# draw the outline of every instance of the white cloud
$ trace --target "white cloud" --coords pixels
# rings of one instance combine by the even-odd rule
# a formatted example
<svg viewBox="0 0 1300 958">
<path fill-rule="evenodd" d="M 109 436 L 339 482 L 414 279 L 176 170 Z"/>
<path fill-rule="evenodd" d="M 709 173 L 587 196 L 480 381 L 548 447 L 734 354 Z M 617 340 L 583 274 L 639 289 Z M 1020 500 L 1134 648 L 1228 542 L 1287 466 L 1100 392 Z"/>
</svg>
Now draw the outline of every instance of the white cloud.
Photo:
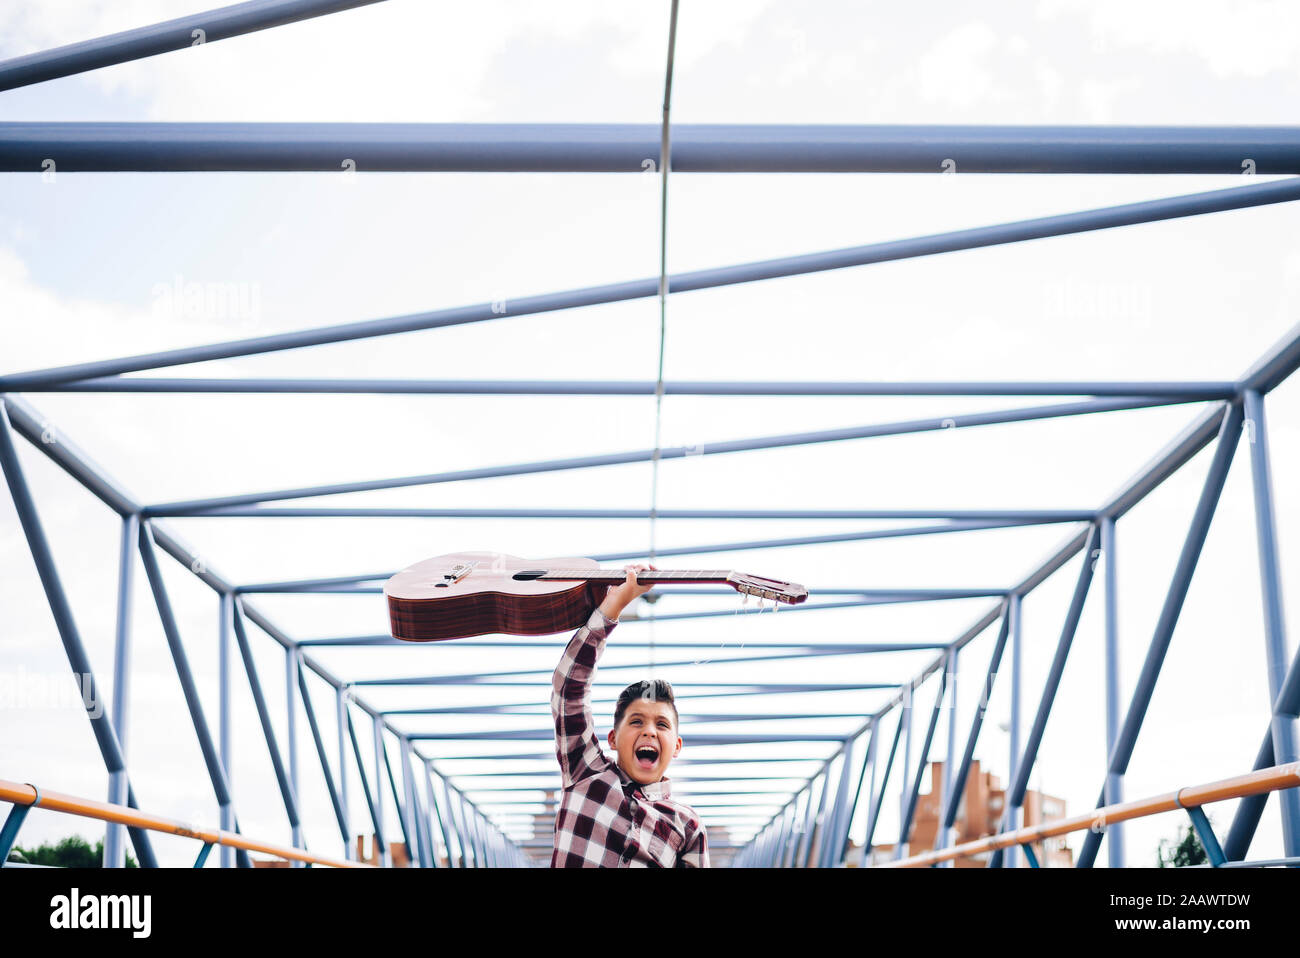
<svg viewBox="0 0 1300 958">
<path fill-rule="evenodd" d="M 1293 73 L 1300 54 L 1300 9 L 1285 0 L 1243 0 L 1226 4 L 1217 0 L 1161 0 L 1136 4 L 1124 0 L 1041 0 L 1038 14 L 1049 19 L 1063 14 L 1079 15 L 1087 21 L 1095 52 L 1108 55 L 1124 51 L 1156 56 L 1184 53 L 1203 59 L 1217 77 L 1259 78 L 1278 72 Z"/>
<path fill-rule="evenodd" d="M 953 29 L 938 39 L 918 60 L 916 69 L 919 86 L 918 93 L 924 99 L 963 106 L 984 102 L 996 95 L 997 85 L 991 60 L 998 43 L 998 35 L 985 23 L 972 22 Z"/>
</svg>

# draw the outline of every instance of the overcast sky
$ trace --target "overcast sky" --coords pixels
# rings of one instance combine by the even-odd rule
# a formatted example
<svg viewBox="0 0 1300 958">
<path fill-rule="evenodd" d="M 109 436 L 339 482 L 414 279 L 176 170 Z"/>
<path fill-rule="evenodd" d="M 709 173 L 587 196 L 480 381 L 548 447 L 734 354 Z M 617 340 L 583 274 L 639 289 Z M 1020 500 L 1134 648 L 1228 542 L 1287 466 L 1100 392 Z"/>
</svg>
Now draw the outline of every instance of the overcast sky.
<svg viewBox="0 0 1300 958">
<path fill-rule="evenodd" d="M 375 174 L 0 174 L 0 372 L 11 372 L 653 276 L 659 268 L 659 179 L 635 174 Z M 1234 380 L 1300 319 L 1296 209 L 1281 205 L 678 295 L 668 302 L 665 380 Z M 673 109 L 675 123 L 1295 124 L 1300 13 L 1283 3 L 1009 3 L 975 13 L 968 5 L 685 3 L 680 10 Z M 4 93 L 0 120 L 658 123 L 669 4 L 390 2 Z M 139 500 L 148 503 L 650 448 L 656 438 L 654 397 L 70 395 L 23 397 Z M 717 441 L 1040 404 L 1039 399 L 665 397 L 661 445 L 703 446 L 707 453 L 660 463 L 658 508 L 1095 508 L 1203 410 L 1195 405 L 708 456 Z M 1238 177 L 959 175 L 678 175 L 671 177 L 668 268 L 686 271 L 1239 185 Z M 1129 798 L 1249 772 L 1269 715 L 1248 449 L 1240 446 L 1126 778 Z M 654 380 L 659 361 L 659 307 L 644 300 L 169 369 L 156 375 Z M 213 569 L 236 583 L 392 571 L 441 553 L 484 549 L 537 558 L 648 552 L 647 520 L 168 519 Z M 632 682 L 648 658 L 618 641 L 717 641 L 699 664 L 654 670 L 671 681 L 905 682 L 934 657 L 922 652 L 725 666 L 724 660 L 770 641 L 951 641 L 977 622 L 994 599 L 620 624 L 597 678 Z M 106 779 L 10 498 L 0 499 L 0 660 L 9 696 L 0 709 L 1 777 L 99 798 Z M 1012 586 L 1077 530 L 1066 526 L 665 556 L 659 568 L 733 568 L 819 589 Z M 142 571 L 137 573 L 129 762 L 142 807 L 185 820 L 216 823 L 217 807 Z M 102 690 L 111 695 L 119 519 L 24 441 L 19 452 Z M 1210 457 L 1207 449 L 1118 523 L 1121 717 L 1129 702 Z M 1086 607 L 1030 785 L 1064 798 L 1072 815 L 1092 807 L 1105 775 L 1103 619 L 1099 578 Z M 433 646 L 312 652 L 317 662 L 346 678 L 537 669 L 537 689 L 362 691 L 376 705 L 531 702 L 542 709 L 565 633 L 513 651 Z M 319 499 L 329 505 L 650 508 L 651 465 L 640 463 Z M 0 57 L 15 56 L 205 9 L 196 2 L 56 0 L 0 7 Z M 246 682 L 236 670 L 234 788 L 243 831 L 287 843 L 289 832 Z M 1267 398 L 1285 595 L 1296 609 L 1300 388 L 1289 380 Z M 296 639 L 386 632 L 383 596 L 260 597 L 253 604 Z M 214 735 L 217 719 L 216 596 L 168 557 L 164 571 Z M 1077 557 L 1025 600 L 1023 723 L 1027 734 L 1079 567 Z M 878 528 L 892 523 L 659 520 L 659 550 Z M 835 749 L 828 743 L 692 748 L 690 733 L 803 730 L 848 735 L 858 718 L 683 727 L 684 757 L 800 756 L 786 791 Z M 681 692 L 682 712 L 874 712 L 890 692 L 710 699 Z M 299 766 L 308 845 L 336 855 L 339 841 L 305 720 L 299 715 Z M 975 755 L 1006 784 L 1009 656 Z M 963 651 L 956 704 L 960 754 L 997 628 Z M 1127 826 L 1129 864 L 1149 866 L 1186 817 L 1167 813 Z M 281 743 L 285 736 L 283 655 L 256 627 L 249 632 Z M 533 717 L 398 717 L 412 732 L 549 726 L 545 712 Z M 431 743 L 420 746 L 437 761 L 460 754 L 548 752 L 549 743 Z M 192 286 L 239 290 L 234 308 L 186 308 L 172 292 Z M 669 595 L 656 612 L 737 609 L 740 597 Z M 1249 857 L 1282 854 L 1277 801 L 1270 800 Z M 900 775 L 895 767 L 875 841 L 897 840 Z M 20 843 L 67 835 L 65 818 L 34 811 Z M 935 693 L 933 680 L 917 695 L 913 763 Z M 158 837 L 163 862 L 191 862 L 194 843 Z M 312 683 L 333 761 L 333 718 L 322 682 Z M 354 831 L 369 830 L 357 780 L 351 786 Z M 683 765 L 669 774 L 685 783 L 719 771 Z M 1222 836 L 1237 803 L 1207 809 Z M 947 751 L 945 715 L 931 757 Z M 603 737 L 611 708 L 595 708 Z"/>
</svg>

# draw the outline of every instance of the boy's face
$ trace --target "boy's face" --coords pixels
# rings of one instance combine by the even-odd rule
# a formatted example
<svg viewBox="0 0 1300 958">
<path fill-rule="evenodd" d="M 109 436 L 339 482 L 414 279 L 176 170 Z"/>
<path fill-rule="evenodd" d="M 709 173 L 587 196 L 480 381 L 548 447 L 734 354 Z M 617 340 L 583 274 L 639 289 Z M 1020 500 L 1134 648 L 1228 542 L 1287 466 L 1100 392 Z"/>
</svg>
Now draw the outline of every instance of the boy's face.
<svg viewBox="0 0 1300 958">
<path fill-rule="evenodd" d="M 620 724 L 609 733 L 608 741 L 617 754 L 619 764 L 632 779 L 642 784 L 657 782 L 663 778 L 671 762 L 680 752 L 682 742 L 675 727 L 673 708 L 668 702 L 635 699 L 628 705 Z"/>
</svg>

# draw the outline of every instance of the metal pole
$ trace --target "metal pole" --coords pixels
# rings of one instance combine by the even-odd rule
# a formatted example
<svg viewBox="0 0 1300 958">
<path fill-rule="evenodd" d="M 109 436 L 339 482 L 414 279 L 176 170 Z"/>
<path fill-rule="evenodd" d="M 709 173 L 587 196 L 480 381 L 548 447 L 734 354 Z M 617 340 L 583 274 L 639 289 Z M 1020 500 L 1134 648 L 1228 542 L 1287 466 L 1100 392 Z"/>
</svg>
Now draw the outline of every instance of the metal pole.
<svg viewBox="0 0 1300 958">
<path fill-rule="evenodd" d="M 218 714 L 220 758 L 227 775 L 227 780 L 232 782 L 233 752 L 230 655 L 232 638 L 233 594 L 228 592 L 218 594 L 219 610 L 218 652 L 219 690 L 219 710 Z M 220 827 L 224 830 L 233 830 L 234 820 L 233 804 L 229 802 L 219 805 Z M 223 844 L 220 848 L 220 868 L 235 868 L 235 849 Z"/>
<path fill-rule="evenodd" d="M 322 772 L 345 849 L 349 842 L 349 831 L 333 776 L 329 767 L 324 742 L 307 687 L 304 672 L 299 668 L 298 675 L 298 687 L 297 692 L 300 696 L 312 735 L 314 745 L 322 768 Z M 340 767 L 340 775 L 345 774 L 345 769 Z"/>
<path fill-rule="evenodd" d="M 825 811 L 831 784 L 829 768 L 822 773 L 822 786 L 816 814 L 813 820 L 809 835 L 809 845 L 807 855 L 803 867 L 808 868 L 814 867 L 814 860 L 818 858 L 821 847 L 825 840 Z"/>
<path fill-rule="evenodd" d="M 300 795 L 297 738 L 297 688 L 300 663 L 299 659 L 301 652 L 296 648 L 286 648 L 285 653 L 285 674 L 286 728 L 289 788 L 294 797 Z M 292 827 L 292 843 L 295 848 L 305 848 L 301 820 Z M 290 867 L 304 867 L 304 863 L 294 862 Z"/>
<path fill-rule="evenodd" d="M 459 793 L 451 787 L 449 782 L 444 779 L 443 783 L 456 825 L 456 832 L 461 851 L 463 867 L 472 868 L 480 867 L 474 837 L 469 827 L 462 798 Z"/>
<path fill-rule="evenodd" d="M 658 383 L 652 380 L 546 380 L 459 379 L 255 378 L 129 377 L 107 376 L 56 384 L 30 383 L 30 392 L 61 392 L 255 394 L 498 395 L 656 395 Z M 859 381 L 726 381 L 664 380 L 663 395 L 768 396 L 1078 396 L 1174 397 L 1194 401 L 1231 400 L 1239 391 L 1233 381 L 1023 381 L 1019 382 L 935 381 L 897 382 Z M 364 515 L 419 515 L 502 514 L 500 509 L 361 509 Z M 592 513 L 639 511 L 644 516 L 649 510 L 527 509 L 505 511 L 513 515 L 593 517 Z M 1060 521 L 1087 521 L 1094 515 L 1090 510 Z M 256 511 L 255 515 L 299 513 L 295 510 Z M 655 510 L 658 517 L 693 510 Z M 326 508 L 310 514 L 339 515 L 338 510 Z M 834 510 L 858 513 L 863 510 Z"/>
<path fill-rule="evenodd" d="M 258 675 L 242 619 L 240 604 L 237 598 L 233 605 L 232 621 L 236 641 L 242 658 L 257 712 L 291 829 L 292 833 L 299 834 L 300 821 L 298 816 L 296 794 L 291 786 L 276 739 L 269 711 Z"/>
<path fill-rule="evenodd" d="M 985 681 L 968 736 L 961 763 L 954 773 L 941 817 L 941 827 L 946 830 L 954 830 L 957 812 L 966 784 L 975 749 L 981 730 L 1010 631 L 1010 600 L 1001 618 L 1001 625 L 989 663 Z"/>
<path fill-rule="evenodd" d="M 868 744 L 852 801 L 842 831 L 843 837 L 840 848 L 840 859 L 847 861 L 852 823 L 855 817 L 863 786 L 869 770 L 874 763 L 877 747 L 877 734 L 878 724 L 873 722 L 868 733 Z"/>
<path fill-rule="evenodd" d="M 374 756 L 375 760 L 375 793 L 374 797 L 376 821 L 381 823 L 384 818 L 384 805 L 382 783 L 383 777 L 382 763 L 384 748 L 382 738 L 382 721 L 377 717 L 372 720 Z M 385 841 L 382 861 L 383 867 L 392 867 L 391 851 L 389 845 Z"/>
<path fill-rule="evenodd" d="M 0 90 L 8 90 L 187 48 L 369 4 L 377 0 L 247 0 L 242 3 L 192 14 L 175 19 L 5 60 L 0 63 Z"/>
<path fill-rule="evenodd" d="M 413 841 L 411 816 L 414 812 L 405 802 L 393 771 L 382 733 L 382 718 L 376 714 L 374 721 L 379 727 L 379 734 L 378 738 L 379 754 L 391 788 L 395 811 L 405 846 L 405 851 L 408 862 L 414 867 L 418 854 L 417 841 Z M 403 737 L 399 735 L 399 742 L 403 741 Z"/>
<path fill-rule="evenodd" d="M 1243 421 L 1242 406 L 1232 403 L 1223 419 L 1213 457 L 1158 621 L 1122 727 L 1108 763 L 1107 775 L 1125 773 L 1130 759 L 1184 601 L 1236 448 Z M 1093 867 L 1101 838 L 1100 830 L 1090 830 L 1084 839 L 1076 867 Z M 1100 808 L 1106 798 L 1104 782 L 1096 805 Z"/>
<path fill-rule="evenodd" d="M 206 719 L 198 692 L 157 561 L 150 524 L 143 521 L 140 526 L 138 545 L 143 564 L 155 601 L 164 633 L 218 804 L 233 804 L 230 788 Z M 251 860 L 245 850 L 238 849 L 235 855 L 241 867 L 251 867 Z M 234 820 L 236 832 L 239 828 L 237 815 Z M 235 620 L 237 636 L 239 627 L 237 615 Z"/>
<path fill-rule="evenodd" d="M 1115 520 L 1108 516 L 1101 519 L 1101 551 L 1104 564 L 1106 707 L 1106 755 L 1110 755 L 1114 750 L 1119 730 L 1119 660 L 1117 597 L 1117 576 L 1115 542 Z M 1113 868 L 1124 868 L 1123 823 L 1112 824 L 1108 837 L 1109 866 Z M 1123 775 L 1107 773 L 1105 804 L 1120 804 L 1123 800 Z"/>
<path fill-rule="evenodd" d="M 775 861 L 775 867 L 781 868 L 785 866 L 789 841 L 797 815 L 797 810 L 793 801 L 786 808 L 782 817 L 782 823 Z"/>
<path fill-rule="evenodd" d="M 805 849 L 810 852 L 813 831 L 815 827 L 815 816 L 816 812 L 813 797 L 820 775 L 813 777 L 808 786 L 808 800 L 805 806 L 805 816 L 792 859 L 791 867 L 807 868 L 807 856 Z"/>
<path fill-rule="evenodd" d="M 968 524 L 989 523 L 989 529 L 1022 525 L 1053 524 L 1091 521 L 1095 516 L 1095 510 L 966 510 L 940 507 L 936 508 L 900 510 L 861 509 L 655 509 L 656 518 L 692 519 L 853 519 L 946 520 Z M 248 507 L 227 507 L 196 513 L 193 517 L 362 518 L 443 518 L 646 519 L 650 514 L 649 509 L 511 508 L 434 508 L 252 506 Z M 90 380 L 66 386 L 67 391 L 78 391 L 73 387 Z M 133 378 L 120 381 L 132 383 L 141 381 Z M 1206 400 L 1222 397 L 1207 395 Z"/>
<path fill-rule="evenodd" d="M 338 736 L 339 776 L 339 787 L 342 819 L 344 831 L 344 858 L 351 860 L 355 860 L 351 830 L 348 794 L 348 779 L 347 752 L 345 744 L 345 735 L 348 727 L 347 702 L 348 693 L 346 688 L 340 686 L 336 691 L 336 715 Z"/>
<path fill-rule="evenodd" d="M 848 831 L 849 799 L 849 780 L 853 775 L 853 737 L 844 743 L 844 764 L 840 771 L 840 789 L 835 798 L 835 811 L 831 816 L 832 828 L 827 829 L 823 855 L 824 867 L 833 868 L 844 862 L 844 832 Z"/>
<path fill-rule="evenodd" d="M 941 812 L 950 802 L 956 775 L 955 762 L 955 751 L 957 734 L 956 719 L 958 705 L 957 696 L 958 650 L 952 647 L 949 652 L 950 695 L 947 736 L 947 745 L 943 771 L 941 799 L 938 807 Z M 950 837 L 949 829 L 941 819 L 938 826 L 936 848 L 948 848 Z M 953 867 L 950 861 L 947 867 Z"/>
<path fill-rule="evenodd" d="M 1284 181 L 1119 206 L 936 235 L 674 275 L 668 281 L 674 293 L 975 248 L 1258 205 L 1300 198 L 1300 183 Z M 1 376 L 0 390 L 20 391 L 33 387 L 170 366 L 496 319 L 504 316 L 496 301 L 479 305 L 348 324 Z M 509 300 L 508 314 L 512 317 L 658 296 L 659 280 L 658 276 L 641 280 Z M 50 156 L 49 143 L 42 143 L 17 165 L 22 171 L 41 169 L 41 159 Z M 156 147 L 133 136 L 133 146 L 156 158 Z M 328 169 L 338 170 L 337 145 L 329 151 Z M 646 153 L 636 153 L 636 170 Z M 10 140 L 16 128 L 23 124 L 10 124 Z M 1268 364 L 1263 372 L 1272 373 L 1275 364 Z M 0 158 L 6 149 L 0 142 Z M 0 126 L 1 142 L 6 127 Z"/>
<path fill-rule="evenodd" d="M 896 755 L 899 742 L 903 732 L 906 713 L 902 708 L 900 702 L 900 713 L 894 736 L 881 779 L 879 791 L 873 794 L 862 852 L 861 863 L 865 868 L 873 843 L 874 833 L 888 784 L 890 774 Z M 873 767 L 873 780 L 876 773 Z"/>
<path fill-rule="evenodd" d="M 433 774 L 429 764 L 426 760 L 424 764 L 425 776 L 425 782 L 430 810 L 439 827 L 446 855 L 448 868 L 457 868 L 456 854 L 453 848 L 445 816 L 440 808 L 432 778 Z M 434 853 L 436 868 L 437 854 L 437 847 L 435 842 Z"/>
<path fill-rule="evenodd" d="M 1300 650 L 1292 660 L 1281 686 L 1281 690 L 1273 706 L 1269 727 L 1266 731 L 1259 747 L 1253 769 L 1258 770 L 1273 766 L 1274 760 L 1272 726 L 1274 716 L 1288 717 L 1292 722 L 1300 720 Z M 1245 797 L 1239 802 L 1228 837 L 1224 844 L 1225 856 L 1231 861 L 1244 859 L 1264 809 L 1265 795 Z"/>
<path fill-rule="evenodd" d="M 469 868 L 468 858 L 466 854 L 462 831 L 451 796 L 450 787 L 446 778 L 440 776 L 440 781 L 443 791 L 444 805 L 446 813 L 443 820 L 450 823 L 451 832 L 456 838 L 456 847 L 452 861 L 452 867 Z M 449 845 L 449 856 L 453 854 Z"/>
<path fill-rule="evenodd" d="M 476 811 L 468 802 L 463 793 L 457 792 L 457 797 L 460 803 L 462 814 L 474 853 L 475 867 L 480 868 L 486 868 L 489 864 L 483 842 Z"/>
<path fill-rule="evenodd" d="M 716 455 L 851 440 L 880 438 L 907 434 L 1039 420 L 1160 406 L 1181 401 L 1177 398 L 1139 398 L 1115 397 L 974 413 L 958 413 L 949 416 L 871 424 L 863 426 L 711 442 L 705 447 L 683 446 L 638 450 L 553 460 L 535 461 L 411 476 L 387 477 L 364 481 L 273 490 L 149 505 L 143 511 L 144 516 L 181 516 L 231 506 L 250 505 L 292 499 L 551 472 L 651 461 L 655 458 L 683 458 L 689 455 Z"/>
<path fill-rule="evenodd" d="M 1008 612 L 1012 652 L 1012 672 L 1009 726 L 1009 758 L 1007 786 L 1004 790 L 1004 806 L 1012 815 L 1007 827 L 1014 829 L 1021 827 L 1021 810 L 1018 806 L 1013 808 L 1006 798 L 1010 794 L 1011 784 L 1018 776 L 1020 756 L 1020 731 L 1022 726 L 1021 707 L 1023 664 L 1021 596 L 1013 592 L 1009 597 Z M 1009 868 L 1019 867 L 1020 849 L 1014 846 L 1006 850 L 1005 865 Z"/>
<path fill-rule="evenodd" d="M 911 683 L 903 688 L 903 700 L 900 704 L 904 735 L 904 750 L 902 770 L 903 786 L 900 790 L 900 823 L 906 823 L 908 815 L 909 794 L 905 777 L 911 767 L 911 757 L 914 687 Z M 902 859 L 906 837 L 906 824 L 901 824 L 900 835 L 895 850 L 895 858 Z"/>
<path fill-rule="evenodd" d="M 384 837 L 382 821 L 376 802 L 376 795 L 382 795 L 382 782 L 376 777 L 374 795 L 370 788 L 368 778 L 364 770 L 364 762 L 350 713 L 346 715 L 348 732 L 356 762 L 356 768 L 374 831 L 374 844 L 377 862 L 383 867 L 391 867 L 391 858 L 388 853 L 387 843 Z"/>
<path fill-rule="evenodd" d="M 134 541 L 138 534 L 139 516 L 133 513 L 123 518 L 119 557 L 118 597 L 115 636 L 113 726 L 123 732 L 119 743 L 125 760 L 127 752 L 126 731 L 128 727 L 128 715 L 131 651 L 131 630 Z M 106 868 L 125 868 L 124 825 L 109 823 L 106 830 L 104 846 L 103 863 Z M 108 802 L 125 806 L 127 797 L 127 778 L 125 769 L 109 772 Z"/>
<path fill-rule="evenodd" d="M 494 830 L 484 815 L 476 807 L 475 812 L 484 846 L 488 867 L 498 867 L 498 859 L 494 841 Z"/>
<path fill-rule="evenodd" d="M 921 784 L 928 764 L 930 750 L 945 696 L 948 678 L 948 674 L 946 670 L 941 675 L 940 681 L 914 777 L 911 789 L 906 794 L 906 802 L 900 828 L 899 849 L 906 843 L 910 844 L 908 837 L 910 831 Z"/>
<path fill-rule="evenodd" d="M 412 778 L 411 768 L 412 750 L 410 740 L 399 736 L 399 751 L 402 768 L 403 789 L 405 796 L 405 804 L 410 822 L 415 832 L 419 854 L 418 859 L 420 867 L 432 868 L 432 860 L 428 846 L 427 827 L 427 818 Z"/>
<path fill-rule="evenodd" d="M 868 804 L 867 809 L 866 833 L 859 854 L 859 867 L 866 867 L 867 851 L 870 839 L 869 831 L 872 826 L 873 819 L 878 810 L 876 788 L 877 766 L 877 758 L 879 742 L 876 733 L 879 726 L 878 720 L 873 726 L 872 735 L 869 745 L 864 770 L 869 769 L 869 778 L 866 783 Z"/>
<path fill-rule="evenodd" d="M 350 123 L 163 123 L 13 122 L 0 143 L 0 171 L 40 169 L 30 156 L 66 154 L 68 170 L 98 172 L 338 172 L 341 157 L 355 158 L 358 172 L 525 172 L 644 173 L 643 161 L 661 156 L 664 124 Z M 1260 175 L 1300 173 L 1300 135 L 1293 126 L 1063 126 L 672 124 L 672 173 L 942 173 L 947 159 L 956 157 L 966 173 L 1242 174 L 1242 157 L 1255 159 Z M 157 47 L 141 43 L 114 58 L 64 64 L 54 77 L 193 43 L 189 31 L 151 39 L 175 45 Z M 68 55 L 65 47 L 26 59 Z M 202 14 L 175 23 L 203 26 Z M 78 45 L 91 48 L 115 37 Z"/>
<path fill-rule="evenodd" d="M 127 769 L 113 720 L 102 713 L 102 701 L 90 662 L 76 625 L 32 497 L 14 447 L 8 411 L 9 398 L 0 396 L 0 469 L 4 474 L 36 568 L 74 676 L 82 690 L 88 718 L 107 771 L 110 775 Z M 146 830 L 132 826 L 128 831 L 142 867 L 156 867 L 157 863 Z M 128 777 L 127 792 L 128 806 L 139 809 Z"/>
<path fill-rule="evenodd" d="M 1244 390 L 1244 426 L 1248 440 L 1251 459 L 1264 619 L 1267 674 L 1272 721 L 1271 725 L 1275 765 L 1300 761 L 1294 717 L 1279 712 L 1272 705 L 1278 701 L 1286 675 L 1287 663 L 1285 624 L 1275 525 L 1270 458 L 1263 397 L 1257 390 Z M 1286 857 L 1300 857 L 1300 790 L 1287 789 L 1277 793 L 1282 819 L 1284 853 Z"/>
<path fill-rule="evenodd" d="M 810 782 L 801 790 L 802 800 L 797 796 L 791 806 L 792 814 L 790 834 L 787 840 L 787 846 L 782 859 L 782 868 L 795 868 L 799 848 L 806 830 L 805 820 L 809 817 L 812 800 L 812 783 Z"/>
<path fill-rule="evenodd" d="M 1092 580 L 1094 551 L 1100 540 L 1099 525 L 1093 524 L 1090 528 L 1083 559 L 1071 601 L 1035 717 L 1017 773 L 1007 792 L 1007 807 L 1002 821 L 1007 825 L 1014 820 L 1022 806 L 1029 779 L 1068 657 Z M 990 858 L 990 867 L 1001 867 L 1003 849 L 997 849 Z"/>
</svg>

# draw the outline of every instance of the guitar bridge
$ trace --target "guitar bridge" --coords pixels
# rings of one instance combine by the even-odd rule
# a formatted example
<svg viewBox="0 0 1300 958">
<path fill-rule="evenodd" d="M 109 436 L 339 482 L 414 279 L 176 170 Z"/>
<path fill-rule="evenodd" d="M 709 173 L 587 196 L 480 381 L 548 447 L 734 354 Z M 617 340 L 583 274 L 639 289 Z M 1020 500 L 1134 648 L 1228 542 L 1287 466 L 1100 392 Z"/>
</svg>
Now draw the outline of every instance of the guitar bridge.
<svg viewBox="0 0 1300 958">
<path fill-rule="evenodd" d="M 444 573 L 444 579 L 449 580 L 446 584 L 453 584 L 457 583 L 467 576 L 473 569 L 476 563 L 459 563 L 451 568 L 448 572 Z"/>
</svg>

